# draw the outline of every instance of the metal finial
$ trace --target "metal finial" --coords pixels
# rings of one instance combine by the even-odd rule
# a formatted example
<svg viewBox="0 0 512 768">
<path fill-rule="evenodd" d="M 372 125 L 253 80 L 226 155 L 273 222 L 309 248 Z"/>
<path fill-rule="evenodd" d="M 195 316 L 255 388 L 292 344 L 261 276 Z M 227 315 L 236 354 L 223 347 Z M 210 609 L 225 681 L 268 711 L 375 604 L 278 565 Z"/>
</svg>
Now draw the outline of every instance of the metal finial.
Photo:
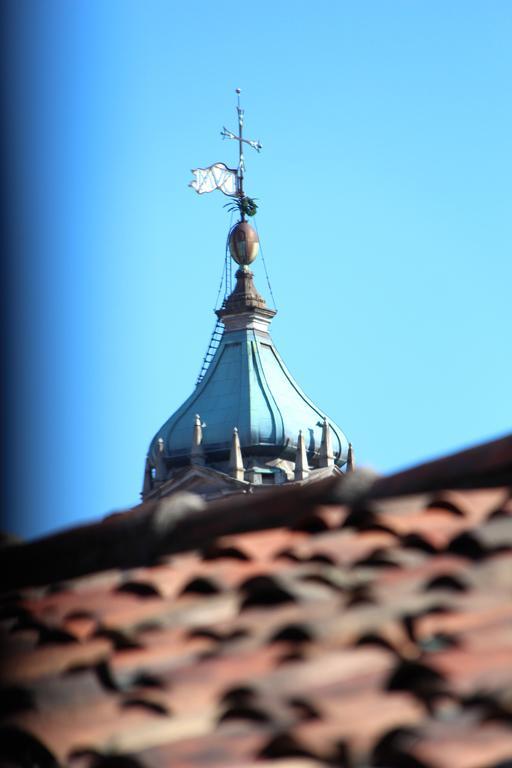
<svg viewBox="0 0 512 768">
<path fill-rule="evenodd" d="M 244 177 L 245 167 L 243 150 L 245 143 L 259 152 L 263 146 L 259 141 L 243 138 L 244 111 L 241 106 L 240 101 L 241 89 L 237 88 L 237 110 L 239 129 L 237 134 L 229 130 L 224 125 L 221 136 L 238 142 L 239 150 L 239 161 L 237 169 L 230 168 L 223 163 L 216 163 L 206 168 L 191 169 L 195 177 L 188 185 L 199 194 L 210 192 L 218 189 L 231 198 L 235 198 L 236 202 L 231 205 L 230 210 L 238 210 L 241 216 L 241 221 L 245 222 L 245 216 L 254 216 L 257 210 L 257 205 L 254 199 L 246 196 L 244 190 Z"/>
<path fill-rule="evenodd" d="M 230 131 L 224 126 L 221 132 L 222 137 L 238 141 L 239 147 L 238 182 L 238 196 L 242 202 L 245 196 L 243 184 L 244 180 L 245 164 L 243 150 L 243 145 L 247 144 L 258 152 L 263 148 L 259 140 L 250 140 L 243 137 L 244 111 L 240 104 L 240 97 L 241 89 L 236 87 L 237 101 L 237 111 L 239 127 L 238 135 Z M 241 208 L 242 221 L 245 221 L 245 212 Z"/>
</svg>

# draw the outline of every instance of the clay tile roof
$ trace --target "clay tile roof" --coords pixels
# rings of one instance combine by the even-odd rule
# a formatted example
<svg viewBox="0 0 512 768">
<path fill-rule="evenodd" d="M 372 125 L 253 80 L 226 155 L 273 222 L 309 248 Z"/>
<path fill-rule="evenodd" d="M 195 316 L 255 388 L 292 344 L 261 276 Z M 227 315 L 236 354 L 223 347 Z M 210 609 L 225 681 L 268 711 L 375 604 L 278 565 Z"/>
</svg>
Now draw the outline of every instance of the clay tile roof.
<svg viewBox="0 0 512 768">
<path fill-rule="evenodd" d="M 8 766 L 98 768 L 318 768 L 322 766 L 363 766 L 417 768 L 487 768 L 508 765 L 512 757 L 512 441 L 509 437 L 385 478 L 362 473 L 205 504 L 187 494 L 145 504 L 101 522 L 4 550 L 0 565 L 5 590 L 0 601 L 2 649 L 0 755 Z"/>
</svg>

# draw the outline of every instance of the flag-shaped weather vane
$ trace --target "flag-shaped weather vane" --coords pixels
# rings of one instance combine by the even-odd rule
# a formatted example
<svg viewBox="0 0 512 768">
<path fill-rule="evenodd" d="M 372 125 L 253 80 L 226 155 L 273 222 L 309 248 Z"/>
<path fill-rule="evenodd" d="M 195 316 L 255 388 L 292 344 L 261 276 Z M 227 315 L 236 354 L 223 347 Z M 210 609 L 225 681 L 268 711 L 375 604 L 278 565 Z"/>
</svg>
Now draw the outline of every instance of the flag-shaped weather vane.
<svg viewBox="0 0 512 768">
<path fill-rule="evenodd" d="M 245 166 L 243 150 L 246 144 L 259 152 L 262 147 L 261 142 L 243 138 L 244 111 L 240 105 L 240 89 L 237 87 L 237 109 L 239 128 L 238 135 L 230 131 L 225 126 L 221 132 L 222 137 L 238 141 L 239 147 L 239 161 L 237 169 L 229 168 L 226 164 L 219 162 L 205 168 L 192 169 L 195 178 L 189 185 L 199 194 L 210 192 L 218 189 L 226 195 L 235 199 L 232 207 L 240 212 L 241 220 L 245 222 L 245 216 L 254 216 L 257 210 L 257 205 L 255 200 L 245 195 L 244 188 L 244 174 Z"/>
</svg>

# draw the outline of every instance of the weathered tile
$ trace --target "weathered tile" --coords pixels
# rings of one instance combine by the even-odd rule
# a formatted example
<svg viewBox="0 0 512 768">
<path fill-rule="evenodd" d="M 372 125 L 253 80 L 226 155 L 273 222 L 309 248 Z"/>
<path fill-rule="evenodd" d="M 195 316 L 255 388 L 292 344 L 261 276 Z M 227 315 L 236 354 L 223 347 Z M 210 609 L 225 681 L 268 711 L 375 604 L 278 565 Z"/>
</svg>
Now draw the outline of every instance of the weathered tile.
<svg viewBox="0 0 512 768">
<path fill-rule="evenodd" d="M 414 495 L 374 499 L 356 509 L 318 504 L 302 505 L 300 519 L 288 510 L 280 527 L 219 536 L 193 551 L 164 556 L 152 566 L 107 571 L 4 595 L 0 633 L 3 655 L 3 679 L 0 698 L 5 723 L 20 728 L 47 746 L 59 761 L 74 768 L 93 768 L 93 755 L 129 756 L 144 768 L 252 768 L 320 768 L 324 765 L 417 764 L 440 768 L 481 768 L 507 759 L 512 752 L 508 727 L 512 681 L 512 520 L 509 491 L 504 488 L 443 489 L 433 471 L 461 473 L 464 454 L 452 463 L 426 466 L 390 478 L 390 488 L 403 481 Z M 268 504 L 279 523 L 281 497 L 268 495 Z M 255 499 L 249 501 L 256 520 Z M 385 477 L 375 487 L 386 488 Z"/>
</svg>

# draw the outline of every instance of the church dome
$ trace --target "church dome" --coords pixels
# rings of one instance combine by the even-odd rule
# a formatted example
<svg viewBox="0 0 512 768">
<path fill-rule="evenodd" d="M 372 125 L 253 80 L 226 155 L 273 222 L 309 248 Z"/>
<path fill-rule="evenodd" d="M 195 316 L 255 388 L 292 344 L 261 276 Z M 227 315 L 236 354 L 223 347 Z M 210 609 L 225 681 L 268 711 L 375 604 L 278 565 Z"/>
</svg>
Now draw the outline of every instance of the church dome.
<svg viewBox="0 0 512 768">
<path fill-rule="evenodd" d="M 253 328 L 224 331 L 223 338 L 204 378 L 186 401 L 159 430 L 152 441 L 150 453 L 153 462 L 157 460 L 162 440 L 165 456 L 179 464 L 190 457 L 192 429 L 196 413 L 200 416 L 203 432 L 203 446 L 207 462 L 221 461 L 229 452 L 233 428 L 237 427 L 242 450 L 246 456 L 252 454 L 263 457 L 294 459 L 299 431 L 305 436 L 307 453 L 313 458 L 319 452 L 322 438 L 322 427 L 327 415 L 309 399 L 291 376 L 270 337 Z M 342 466 L 346 461 L 349 444 L 341 429 L 329 420 L 335 464 Z"/>
<path fill-rule="evenodd" d="M 217 314 L 224 327 L 219 344 L 204 376 L 190 396 L 157 432 L 150 445 L 149 462 L 155 467 L 164 460 L 166 470 L 190 464 L 193 448 L 192 429 L 201 429 L 201 463 L 220 469 L 228 459 L 234 427 L 238 432 L 244 462 L 263 467 L 276 466 L 275 462 L 293 462 L 296 457 L 299 433 L 303 435 L 309 466 L 318 466 L 325 429 L 329 431 L 329 442 L 333 463 L 341 467 L 347 462 L 348 441 L 340 428 L 306 396 L 286 367 L 269 334 L 269 325 L 276 312 L 270 309 L 256 289 L 245 259 L 236 274 L 236 286 Z M 257 235 L 247 222 L 241 222 L 237 227 L 244 232 L 244 243 L 257 243 Z"/>
</svg>

